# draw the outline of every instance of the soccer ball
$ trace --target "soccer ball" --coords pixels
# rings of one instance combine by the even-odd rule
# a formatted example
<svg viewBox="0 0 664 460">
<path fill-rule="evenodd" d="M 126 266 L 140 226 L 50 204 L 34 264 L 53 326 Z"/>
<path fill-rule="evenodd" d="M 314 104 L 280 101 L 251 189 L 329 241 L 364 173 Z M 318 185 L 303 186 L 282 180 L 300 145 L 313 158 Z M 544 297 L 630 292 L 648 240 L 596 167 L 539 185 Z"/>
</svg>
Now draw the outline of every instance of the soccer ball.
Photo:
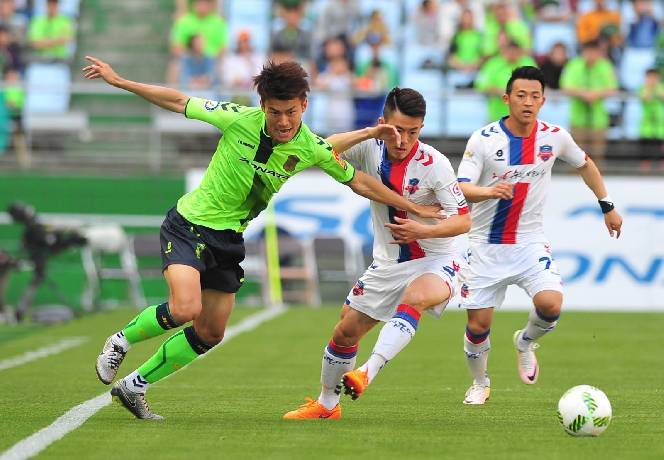
<svg viewBox="0 0 664 460">
<path fill-rule="evenodd" d="M 580 385 L 572 388 L 565 392 L 559 401 L 557 414 L 560 422 L 567 433 L 573 436 L 598 436 L 605 431 L 611 421 L 612 415 L 612 410 L 610 402 L 604 392 L 592 386 L 586 385 Z"/>
</svg>

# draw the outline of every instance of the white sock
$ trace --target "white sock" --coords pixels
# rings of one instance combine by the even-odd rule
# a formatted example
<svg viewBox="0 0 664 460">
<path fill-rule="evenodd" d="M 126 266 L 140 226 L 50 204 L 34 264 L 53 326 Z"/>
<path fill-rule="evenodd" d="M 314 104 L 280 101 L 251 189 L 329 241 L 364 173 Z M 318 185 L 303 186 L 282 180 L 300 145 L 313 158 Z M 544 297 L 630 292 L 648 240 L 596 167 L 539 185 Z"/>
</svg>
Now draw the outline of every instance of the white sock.
<svg viewBox="0 0 664 460">
<path fill-rule="evenodd" d="M 145 393 L 150 385 L 136 370 L 124 378 L 123 380 L 127 389 L 135 393 Z"/>
<path fill-rule="evenodd" d="M 358 346 L 345 347 L 337 345 L 331 340 L 329 344 L 324 350 L 321 368 L 321 392 L 318 399 L 319 403 L 329 410 L 333 409 L 339 402 L 341 389 L 341 381 L 343 374 L 352 370 L 355 365 Z"/>
<path fill-rule="evenodd" d="M 400 351 L 404 349 L 414 336 L 417 329 L 420 317 L 420 313 L 409 305 L 400 304 L 395 314 L 382 328 L 369 360 L 361 367 L 362 370 L 367 371 L 368 381 L 371 382 L 388 361 L 392 360 Z"/>
<path fill-rule="evenodd" d="M 473 378 L 473 383 L 485 386 L 489 386 L 489 380 L 487 370 L 487 364 L 490 347 L 489 330 L 486 333 L 478 335 L 474 334 L 467 328 L 464 334 L 464 349 L 466 356 L 469 369 Z"/>
<path fill-rule="evenodd" d="M 522 334 L 521 334 L 517 343 L 517 347 L 522 351 L 527 349 L 530 343 L 536 341 L 547 333 L 555 329 L 559 316 L 553 317 L 547 317 L 542 315 L 535 307 L 530 313 L 528 322 Z"/>
<path fill-rule="evenodd" d="M 111 342 L 115 345 L 122 347 L 125 352 L 129 350 L 131 346 L 127 339 L 126 338 L 123 331 L 121 330 L 120 332 L 116 333 L 111 336 Z"/>
</svg>

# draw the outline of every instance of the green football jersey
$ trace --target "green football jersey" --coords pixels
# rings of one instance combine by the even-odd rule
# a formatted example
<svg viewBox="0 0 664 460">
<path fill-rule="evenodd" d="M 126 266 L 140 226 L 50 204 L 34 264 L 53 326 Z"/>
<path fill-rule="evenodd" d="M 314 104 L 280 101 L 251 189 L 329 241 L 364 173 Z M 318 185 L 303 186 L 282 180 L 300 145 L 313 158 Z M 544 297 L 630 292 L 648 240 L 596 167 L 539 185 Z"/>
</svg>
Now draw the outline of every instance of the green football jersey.
<svg viewBox="0 0 664 460">
<path fill-rule="evenodd" d="M 224 132 L 199 187 L 181 197 L 177 205 L 178 212 L 192 223 L 218 230 L 230 229 L 241 232 L 245 230 L 249 222 L 264 209 L 271 198 L 290 177 L 307 168 L 317 166 L 339 182 L 346 183 L 354 178 L 354 168 L 342 159 L 325 140 L 316 135 L 303 123 L 293 138 L 287 143 L 274 144 L 265 131 L 265 114 L 260 108 L 241 106 L 233 103 L 213 101 L 197 98 L 190 98 L 185 109 L 185 117 L 208 122 Z"/>
</svg>

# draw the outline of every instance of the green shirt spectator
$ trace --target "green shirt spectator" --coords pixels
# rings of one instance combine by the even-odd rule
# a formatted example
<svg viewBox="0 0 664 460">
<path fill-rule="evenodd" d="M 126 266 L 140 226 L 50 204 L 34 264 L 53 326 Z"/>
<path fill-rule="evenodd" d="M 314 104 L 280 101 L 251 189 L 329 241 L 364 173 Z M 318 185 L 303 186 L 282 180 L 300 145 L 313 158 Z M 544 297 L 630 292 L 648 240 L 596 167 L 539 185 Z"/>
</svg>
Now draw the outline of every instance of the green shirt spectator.
<svg viewBox="0 0 664 460">
<path fill-rule="evenodd" d="M 567 91 L 572 97 L 571 102 L 571 125 L 578 128 L 603 129 L 609 127 L 609 115 L 605 107 L 604 100 L 611 93 L 617 89 L 617 82 L 613 66 L 608 59 L 600 57 L 589 60 L 585 57 L 585 48 L 584 55 L 570 60 L 564 68 L 561 77 L 561 88 Z"/>
<path fill-rule="evenodd" d="M 660 72 L 656 69 L 651 69 L 646 72 L 646 80 L 644 85 L 640 90 L 640 98 L 642 102 L 642 116 L 639 133 L 641 139 L 655 139 L 664 140 L 664 83 L 660 83 Z"/>
<path fill-rule="evenodd" d="M 508 106 L 503 102 L 502 97 L 505 91 L 506 85 L 511 75 L 512 71 L 518 67 L 525 66 L 535 66 L 537 65 L 533 58 L 527 55 L 523 55 L 523 51 L 516 43 L 511 43 L 505 47 L 502 53 L 490 59 L 481 67 L 479 72 L 475 81 L 475 88 L 488 95 L 488 112 L 489 120 L 497 120 L 509 114 Z"/>
<path fill-rule="evenodd" d="M 187 13 L 176 21 L 173 28 L 171 36 L 171 42 L 175 49 L 177 55 L 186 49 L 189 40 L 194 36 L 199 35 L 203 36 L 204 46 L 204 54 L 207 56 L 217 58 L 227 46 L 228 42 L 228 27 L 226 21 L 219 15 L 214 12 L 212 3 L 208 0 L 197 0 L 194 4 L 194 11 Z"/>
<path fill-rule="evenodd" d="M 451 47 L 451 54 L 460 62 L 466 64 L 476 64 L 482 59 L 482 36 L 480 32 L 474 29 L 464 30 L 459 32 L 453 37 Z"/>
<path fill-rule="evenodd" d="M 72 21 L 69 17 L 58 14 L 57 8 L 58 6 L 57 1 L 48 1 L 47 6 L 47 15 L 34 18 L 30 24 L 28 34 L 28 38 L 31 45 L 37 52 L 39 57 L 47 59 L 68 59 L 70 52 L 68 46 L 72 41 L 74 34 L 74 29 Z"/>
<path fill-rule="evenodd" d="M 530 31 L 526 23 L 520 19 L 512 7 L 505 2 L 498 2 L 493 6 L 492 13 L 486 16 L 484 30 L 484 40 L 483 51 L 485 56 L 492 56 L 498 53 L 500 48 L 501 44 L 511 41 L 516 42 L 522 49 L 529 50 L 532 48 L 532 40 Z"/>
</svg>

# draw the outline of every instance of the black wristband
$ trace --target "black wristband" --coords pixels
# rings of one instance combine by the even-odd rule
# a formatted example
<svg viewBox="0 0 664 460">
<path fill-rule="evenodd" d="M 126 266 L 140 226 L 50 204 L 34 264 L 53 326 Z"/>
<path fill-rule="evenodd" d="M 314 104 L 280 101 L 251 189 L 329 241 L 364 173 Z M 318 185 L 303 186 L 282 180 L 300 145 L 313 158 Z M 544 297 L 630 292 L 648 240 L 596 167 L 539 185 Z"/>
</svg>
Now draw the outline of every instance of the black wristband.
<svg viewBox="0 0 664 460">
<path fill-rule="evenodd" d="M 614 203 L 613 203 L 609 201 L 598 200 L 601 210 L 603 214 L 606 214 L 615 209 Z"/>
</svg>

